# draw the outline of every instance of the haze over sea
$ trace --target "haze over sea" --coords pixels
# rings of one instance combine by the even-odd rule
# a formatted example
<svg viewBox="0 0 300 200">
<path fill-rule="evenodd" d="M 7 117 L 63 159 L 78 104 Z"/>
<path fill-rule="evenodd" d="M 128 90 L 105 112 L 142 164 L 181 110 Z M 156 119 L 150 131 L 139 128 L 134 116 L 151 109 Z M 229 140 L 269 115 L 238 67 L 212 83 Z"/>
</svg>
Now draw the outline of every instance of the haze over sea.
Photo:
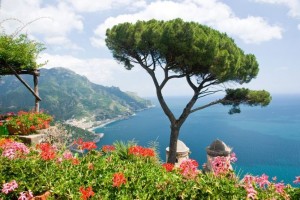
<svg viewBox="0 0 300 200">
<path fill-rule="evenodd" d="M 229 106 L 216 105 L 191 114 L 181 129 L 179 139 L 183 141 L 191 150 L 190 158 L 198 160 L 200 166 L 206 162 L 206 153 L 205 148 L 210 145 L 213 140 L 218 139 L 223 140 L 228 146 L 232 147 L 238 158 L 237 163 L 233 165 L 236 173 L 242 175 L 248 173 L 255 175 L 267 174 L 270 178 L 276 176 L 278 181 L 282 180 L 286 183 L 292 183 L 296 176 L 300 176 L 300 95 L 274 95 L 272 101 L 269 106 L 263 108 L 257 107 L 241 106 L 241 114 L 228 115 Z M 116 141 L 128 141 L 135 140 L 139 145 L 148 146 L 151 141 L 156 141 L 159 145 L 160 158 L 165 162 L 165 150 L 169 143 L 169 122 L 162 110 L 156 99 L 152 98 L 152 102 L 157 106 L 140 112 L 126 120 L 117 121 L 95 130 L 96 132 L 105 134 L 98 144 L 100 146 L 108 144 L 112 144 Z M 169 97 L 167 101 L 171 109 L 178 115 L 184 107 L 188 99 L 185 97 Z M 197 104 L 202 105 L 205 101 L 201 101 Z M 205 102 L 212 100 L 207 97 Z"/>
</svg>

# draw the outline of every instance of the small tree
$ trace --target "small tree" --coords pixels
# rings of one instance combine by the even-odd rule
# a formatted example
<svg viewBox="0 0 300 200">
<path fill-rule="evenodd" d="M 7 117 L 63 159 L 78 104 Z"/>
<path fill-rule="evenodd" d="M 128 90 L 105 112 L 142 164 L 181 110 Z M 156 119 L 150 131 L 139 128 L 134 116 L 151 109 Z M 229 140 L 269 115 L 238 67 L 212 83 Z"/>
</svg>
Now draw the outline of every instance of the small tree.
<svg viewBox="0 0 300 200">
<path fill-rule="evenodd" d="M 233 40 L 226 35 L 208 27 L 194 22 L 185 22 L 179 19 L 169 21 L 159 21 L 155 20 L 145 21 L 139 21 L 134 24 L 128 23 L 123 23 L 115 26 L 106 32 L 106 45 L 111 51 L 115 59 L 122 64 L 129 70 L 135 66 L 140 66 L 149 74 L 153 81 L 155 87 L 158 100 L 171 125 L 170 144 L 170 148 L 168 162 L 175 164 L 177 143 L 180 129 L 189 115 L 194 112 L 216 104 L 232 105 L 230 114 L 240 112 L 239 107 L 240 104 L 256 105 L 267 106 L 271 100 L 271 95 L 265 91 L 251 91 L 247 89 L 227 89 L 225 97 L 212 102 L 203 106 L 194 108 L 196 101 L 200 98 L 220 91 L 215 86 L 224 86 L 225 83 L 232 82 L 241 84 L 249 82 L 257 76 L 259 69 L 255 56 L 251 54 L 246 54 L 235 44 Z M 162 90 L 170 80 L 184 78 L 194 93 L 183 110 L 180 116 L 176 118 L 165 101 Z M 157 74 L 163 72 L 163 79 L 159 81 Z"/>
</svg>

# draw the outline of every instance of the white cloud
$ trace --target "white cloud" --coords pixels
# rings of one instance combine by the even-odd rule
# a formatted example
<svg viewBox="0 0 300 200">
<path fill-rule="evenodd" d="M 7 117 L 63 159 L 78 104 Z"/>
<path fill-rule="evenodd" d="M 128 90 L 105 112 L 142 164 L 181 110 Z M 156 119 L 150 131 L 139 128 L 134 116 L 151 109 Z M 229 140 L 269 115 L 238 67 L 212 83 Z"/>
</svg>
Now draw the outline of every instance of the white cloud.
<svg viewBox="0 0 300 200">
<path fill-rule="evenodd" d="M 143 0 L 108 0 L 94 1 L 74 0 L 64 0 L 67 2 L 71 4 L 77 11 L 82 12 L 94 12 L 98 11 L 109 10 L 119 8 L 123 8 L 126 6 L 130 6 L 129 8 L 132 9 L 140 8 L 145 6 L 146 4 L 147 3 Z M 128 7 L 126 7 L 127 8 L 128 10 Z"/>
<path fill-rule="evenodd" d="M 71 40 L 66 37 L 62 36 L 52 36 L 54 37 L 49 37 L 45 38 L 45 42 L 53 47 L 53 48 L 60 49 L 65 48 L 63 49 L 78 50 L 85 50 L 72 42 Z"/>
<path fill-rule="evenodd" d="M 59 38 L 63 42 L 59 45 L 64 45 L 69 33 L 72 31 L 83 31 L 83 24 L 82 17 L 78 15 L 68 6 L 64 3 L 59 3 L 54 6 L 49 4 L 45 5 L 42 5 L 42 1 L 38 0 L 16 0 L 12 1 L 3 1 L 1 12 L 1 22 L 3 19 L 14 18 L 18 20 L 9 20 L 9 22 L 1 23 L 7 33 L 13 33 L 21 27 L 24 27 L 23 32 L 30 34 L 39 35 L 43 37 L 46 42 L 51 42 L 48 44 L 53 44 L 53 38 Z M 57 39 L 55 44 L 59 44 Z"/>
<path fill-rule="evenodd" d="M 289 13 L 288 11 L 289 16 L 294 17 L 300 17 L 300 1 L 298 0 L 253 0 L 256 2 L 265 3 L 274 4 L 283 5 L 287 7 L 288 7 L 289 11 Z"/>
<path fill-rule="evenodd" d="M 135 92 L 139 95 L 144 96 L 154 96 L 156 95 L 154 86 L 152 80 L 148 74 L 144 70 L 139 67 L 135 67 L 130 70 L 126 70 L 122 65 L 118 64 L 115 60 L 111 59 L 81 59 L 68 55 L 54 55 L 43 53 L 39 59 L 39 63 L 43 63 L 46 61 L 48 61 L 47 65 L 43 68 L 63 67 L 71 70 L 78 74 L 82 75 L 88 78 L 91 82 L 102 85 L 107 86 L 112 86 L 119 87 L 121 90 Z M 176 80 L 178 81 L 173 81 L 166 86 L 163 91 L 165 95 L 191 95 L 191 90 L 184 80 Z M 176 90 L 174 90 L 174 85 L 176 85 Z"/>
<path fill-rule="evenodd" d="M 141 68 L 134 68 L 131 70 L 126 70 L 122 65 L 118 64 L 115 60 L 111 59 L 80 59 L 73 56 L 67 55 L 53 55 L 46 53 L 40 55 L 39 63 L 43 63 L 48 60 L 48 62 L 44 68 L 63 67 L 71 70 L 78 74 L 82 75 L 88 78 L 91 82 L 102 85 L 107 86 L 115 86 L 119 87 L 124 91 L 132 91 L 137 92 L 141 95 L 147 96 L 152 93 L 153 97 L 155 95 L 153 86 L 150 78 L 145 72 L 141 72 Z M 142 83 L 143 87 L 141 89 L 141 85 L 136 83 Z"/>
<path fill-rule="evenodd" d="M 195 21 L 215 28 L 223 32 L 227 32 L 231 36 L 240 38 L 247 43 L 258 43 L 274 39 L 280 39 L 282 36 L 282 29 L 278 26 L 268 24 L 263 18 L 259 17 L 250 16 L 246 18 L 238 18 L 229 7 L 225 4 L 216 0 L 183 0 L 179 1 L 155 1 L 150 4 L 143 10 L 134 14 L 120 15 L 116 17 L 111 17 L 107 19 L 101 24 L 97 28 L 94 32 L 95 36 L 91 38 L 91 43 L 95 46 L 101 47 L 105 45 L 104 41 L 106 29 L 111 27 L 119 23 L 128 22 L 135 22 L 138 20 L 149 20 L 154 18 L 160 20 L 168 20 L 176 18 L 181 18 L 187 21 Z"/>
</svg>

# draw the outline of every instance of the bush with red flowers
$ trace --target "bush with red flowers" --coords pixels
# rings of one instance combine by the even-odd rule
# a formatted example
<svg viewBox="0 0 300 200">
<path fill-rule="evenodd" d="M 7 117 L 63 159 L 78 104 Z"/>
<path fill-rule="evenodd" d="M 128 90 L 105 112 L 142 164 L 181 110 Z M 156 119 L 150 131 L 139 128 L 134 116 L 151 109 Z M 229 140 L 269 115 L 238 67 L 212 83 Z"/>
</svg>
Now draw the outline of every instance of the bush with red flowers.
<svg viewBox="0 0 300 200">
<path fill-rule="evenodd" d="M 118 142 L 113 145 L 103 145 L 101 152 L 93 148 L 97 145 L 90 141 L 76 140 L 78 150 L 86 149 L 87 153 L 74 153 L 67 149 L 59 149 L 54 145 L 47 143 L 42 143 L 36 146 L 29 147 L 12 139 L 0 139 L 0 200 L 6 200 L 29 199 L 47 193 L 47 200 L 54 199 L 80 199 L 85 200 L 102 199 L 106 200 L 115 199 L 203 199 L 231 199 L 235 200 L 244 199 L 257 199 L 296 200 L 300 199 L 300 188 L 294 187 L 275 180 L 269 180 L 268 176 L 264 174 L 260 176 L 247 175 L 241 179 L 232 175 L 233 171 L 221 169 L 224 165 L 218 165 L 218 170 L 223 173 L 202 173 L 196 161 L 192 159 L 187 160 L 177 167 L 168 163 L 161 164 L 154 148 L 145 148 L 132 143 L 126 144 Z M 295 179 L 295 184 L 300 183 L 300 178 L 298 175 Z"/>
<path fill-rule="evenodd" d="M 25 135 L 34 133 L 38 130 L 44 129 L 49 127 L 50 123 L 53 119 L 53 117 L 52 116 L 42 112 L 29 112 L 21 111 L 16 114 L 18 115 L 12 115 L 6 118 L 6 120 L 5 124 L 7 127 L 10 134 L 18 134 Z"/>
</svg>

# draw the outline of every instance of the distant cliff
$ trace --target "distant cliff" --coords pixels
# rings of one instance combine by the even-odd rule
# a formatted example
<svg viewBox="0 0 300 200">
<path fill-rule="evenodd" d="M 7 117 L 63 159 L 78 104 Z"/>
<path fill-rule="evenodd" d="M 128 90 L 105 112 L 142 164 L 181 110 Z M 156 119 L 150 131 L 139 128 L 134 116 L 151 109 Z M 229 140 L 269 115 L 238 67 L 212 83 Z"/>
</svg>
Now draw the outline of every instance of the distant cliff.
<svg viewBox="0 0 300 200">
<path fill-rule="evenodd" d="M 95 84 L 91 82 L 85 77 L 63 68 L 53 68 L 51 69 L 41 69 L 41 74 L 39 80 L 39 93 L 42 100 L 40 104 L 41 109 L 45 110 L 54 116 L 56 120 L 80 119 L 84 118 L 94 121 L 101 121 L 118 117 L 130 115 L 137 111 L 151 106 L 151 101 L 143 99 L 130 92 L 122 92 L 118 87 L 107 87 Z M 33 109 L 34 103 L 34 98 L 30 92 L 13 76 L 4 76 L 0 78 L 0 113 L 13 112 L 20 110 L 28 110 Z M 23 77 L 27 83 L 32 84 L 32 76 L 24 75 Z"/>
</svg>

